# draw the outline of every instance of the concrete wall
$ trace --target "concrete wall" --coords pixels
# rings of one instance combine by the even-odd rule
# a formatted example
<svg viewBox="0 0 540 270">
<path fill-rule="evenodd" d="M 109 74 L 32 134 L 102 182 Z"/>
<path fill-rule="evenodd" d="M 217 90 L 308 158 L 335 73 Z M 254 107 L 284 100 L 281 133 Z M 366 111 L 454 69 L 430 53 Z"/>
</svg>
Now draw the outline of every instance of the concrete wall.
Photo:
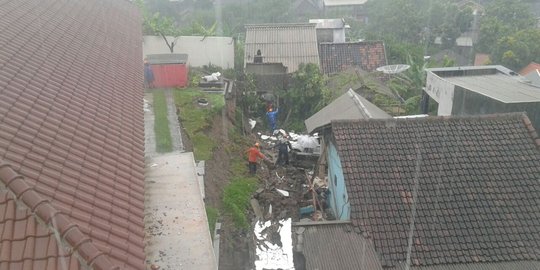
<svg viewBox="0 0 540 270">
<path fill-rule="evenodd" d="M 350 220 L 350 204 L 348 200 L 348 196 L 343 173 L 341 162 L 336 148 L 333 143 L 328 143 L 328 183 L 331 194 L 330 192 L 329 204 L 338 220 Z"/>
<path fill-rule="evenodd" d="M 183 36 L 178 38 L 177 44 L 174 48 L 174 53 L 184 53 L 188 54 L 188 65 L 195 67 L 200 67 L 211 64 L 221 67 L 225 69 L 234 68 L 234 42 L 232 38 L 228 37 L 207 37 L 205 38 L 201 36 Z M 157 54 L 170 53 L 170 51 L 162 37 L 156 36 L 144 36 L 143 45 L 143 58 L 148 54 Z M 173 41 L 174 37 L 168 37 L 168 40 Z"/>
<path fill-rule="evenodd" d="M 504 103 L 479 94 L 465 89 L 456 85 L 454 93 L 454 97 L 452 111 L 452 115 L 475 115 L 514 112 L 526 112 L 529 118 L 537 131 L 540 131 L 540 102 L 516 103 Z"/>
<path fill-rule="evenodd" d="M 426 85 L 425 92 L 433 99 L 438 103 L 438 115 L 452 115 L 453 102 L 454 98 L 454 84 L 447 82 L 447 81 L 431 72 L 427 72 Z"/>
</svg>

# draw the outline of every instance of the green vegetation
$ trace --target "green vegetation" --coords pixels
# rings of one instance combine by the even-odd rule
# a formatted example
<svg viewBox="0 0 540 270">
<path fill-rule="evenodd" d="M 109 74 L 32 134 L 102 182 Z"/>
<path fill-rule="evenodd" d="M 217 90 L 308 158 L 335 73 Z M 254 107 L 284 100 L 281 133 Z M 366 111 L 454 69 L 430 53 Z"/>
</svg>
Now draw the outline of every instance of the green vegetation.
<svg viewBox="0 0 540 270">
<path fill-rule="evenodd" d="M 168 120 L 167 115 L 168 113 L 166 100 L 164 91 L 157 91 L 153 93 L 153 103 L 155 120 L 154 129 L 156 141 L 156 152 L 168 152 L 172 151 L 172 142 Z"/>
<path fill-rule="evenodd" d="M 215 230 L 215 225 L 217 221 L 219 214 L 219 213 L 218 209 L 208 206 L 206 206 L 205 209 L 206 209 L 206 213 L 209 226 L 210 234 L 212 238 Z"/>
<path fill-rule="evenodd" d="M 231 215 L 234 222 L 237 227 L 242 228 L 250 227 L 249 226 L 248 218 L 246 214 L 248 211 L 250 198 L 252 193 L 256 190 L 258 182 L 256 178 L 252 177 L 246 177 L 238 176 L 233 178 L 229 184 L 225 187 L 223 195 L 223 202 L 226 213 Z M 245 168 L 245 164 L 243 161 L 242 163 Z"/>
<path fill-rule="evenodd" d="M 224 99 L 222 95 L 205 93 L 199 90 L 191 88 L 187 89 L 177 90 L 175 92 L 175 102 L 178 109 L 181 122 L 186 132 L 193 144 L 193 151 L 196 160 L 206 160 L 211 159 L 216 142 L 203 132 L 210 127 L 214 115 L 221 112 L 224 105 Z M 200 106 L 197 101 L 202 98 L 206 99 L 209 102 L 207 106 Z"/>
</svg>

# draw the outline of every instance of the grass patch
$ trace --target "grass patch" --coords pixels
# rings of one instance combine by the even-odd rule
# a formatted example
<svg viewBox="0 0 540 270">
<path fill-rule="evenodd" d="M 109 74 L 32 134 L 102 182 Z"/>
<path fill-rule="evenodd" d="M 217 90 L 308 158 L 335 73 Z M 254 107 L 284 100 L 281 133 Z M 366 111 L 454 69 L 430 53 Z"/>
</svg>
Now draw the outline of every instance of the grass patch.
<svg viewBox="0 0 540 270">
<path fill-rule="evenodd" d="M 157 91 L 153 93 L 153 102 L 155 121 L 154 125 L 154 129 L 156 141 L 156 151 L 161 153 L 166 152 L 172 151 L 172 142 L 168 120 L 167 116 L 168 114 L 166 99 L 164 91 Z"/>
<path fill-rule="evenodd" d="M 179 109 L 179 116 L 186 132 L 193 144 L 195 160 L 207 160 L 211 158 L 213 150 L 217 145 L 214 139 L 204 134 L 204 131 L 211 126 L 212 118 L 218 113 L 220 113 L 225 103 L 223 95 L 206 93 L 197 89 L 191 88 L 177 90 L 174 95 L 176 105 Z M 209 106 L 199 106 L 197 102 L 198 98 L 206 98 L 209 102 Z"/>
<path fill-rule="evenodd" d="M 219 215 L 219 213 L 217 209 L 209 206 L 206 206 L 206 213 L 208 221 L 209 226 L 210 234 L 212 238 L 213 239 L 215 228 L 216 223 Z"/>
<path fill-rule="evenodd" d="M 257 186 L 257 179 L 253 177 L 236 177 L 225 187 L 223 197 L 224 211 L 225 209 L 226 213 L 231 215 L 234 222 L 237 227 L 241 228 L 245 228 L 249 227 L 249 224 L 247 215 L 251 194 L 256 190 Z"/>
</svg>

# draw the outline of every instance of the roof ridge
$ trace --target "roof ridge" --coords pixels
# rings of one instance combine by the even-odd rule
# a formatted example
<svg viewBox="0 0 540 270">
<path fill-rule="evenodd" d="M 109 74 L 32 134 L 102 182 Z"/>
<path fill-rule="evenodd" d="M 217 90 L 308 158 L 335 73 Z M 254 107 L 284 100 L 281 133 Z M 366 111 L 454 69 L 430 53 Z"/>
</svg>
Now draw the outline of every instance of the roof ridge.
<svg viewBox="0 0 540 270">
<path fill-rule="evenodd" d="M 532 123 L 526 114 L 523 114 L 522 117 L 523 122 L 529 133 L 529 134 L 539 150 L 540 150 L 540 138 L 537 132 Z"/>
<path fill-rule="evenodd" d="M 94 269 L 120 269 L 119 266 L 114 266 L 107 254 L 100 250 L 93 244 L 91 239 L 87 236 L 79 229 L 78 225 L 70 221 L 68 216 L 60 212 L 51 204 L 49 200 L 44 198 L 26 183 L 23 176 L 19 174 L 7 163 L 0 159 L 0 181 L 5 185 L 6 189 L 14 195 L 16 202 L 21 203 L 30 210 L 35 219 L 41 224 L 43 224 L 55 234 L 60 236 L 63 241 L 58 241 L 60 246 L 67 244 L 69 249 L 75 254 L 81 264 Z"/>
<path fill-rule="evenodd" d="M 509 113 L 486 114 L 482 115 L 464 115 L 456 116 L 458 115 L 444 116 L 434 116 L 411 118 L 397 118 L 375 119 L 345 119 L 333 120 L 332 122 L 352 123 L 357 122 L 394 122 L 398 121 L 421 122 L 434 121 L 439 120 L 448 121 L 471 120 L 477 119 L 481 120 L 496 119 L 509 119 L 513 118 L 518 119 L 523 119 L 523 117 L 527 117 L 525 112 L 511 112 Z"/>
</svg>

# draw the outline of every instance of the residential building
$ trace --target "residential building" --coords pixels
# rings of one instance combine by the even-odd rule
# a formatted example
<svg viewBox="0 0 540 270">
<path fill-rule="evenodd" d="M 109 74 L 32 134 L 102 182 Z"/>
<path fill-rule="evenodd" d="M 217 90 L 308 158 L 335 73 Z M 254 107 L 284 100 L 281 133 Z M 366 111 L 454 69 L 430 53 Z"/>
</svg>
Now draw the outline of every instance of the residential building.
<svg viewBox="0 0 540 270">
<path fill-rule="evenodd" d="M 321 256 L 333 264 L 320 269 L 398 269 L 437 270 L 448 269 L 475 270 L 482 269 L 489 270 L 510 269 L 519 270 L 540 269 L 540 212 L 538 208 L 540 164 L 540 139 L 528 117 L 522 113 L 460 117 L 437 117 L 398 119 L 336 120 L 318 129 L 325 141 L 328 165 L 329 204 L 339 222 L 310 227 L 295 224 L 297 234 L 303 234 L 302 245 L 296 245 L 296 250 L 303 253 L 306 263 L 312 262 L 322 265 Z M 364 267 L 345 268 L 340 262 Z M 336 241 L 349 249 L 341 249 L 332 241 Z M 326 239 L 327 244 L 319 243 L 317 238 Z M 379 261 L 381 268 L 374 264 L 375 259 Z M 331 235 L 314 234 L 320 231 Z"/>
<path fill-rule="evenodd" d="M 143 109 L 143 69 L 141 35 L 141 18 L 137 7 L 127 1 L 108 1 L 8 0 L 2 2 L 0 10 L 0 152 L 0 269 L 146 269 L 144 242 L 144 132 Z"/>
<path fill-rule="evenodd" d="M 349 68 L 358 68 L 367 71 L 374 71 L 379 67 L 387 65 L 387 61 L 385 47 L 383 41 L 364 41 L 362 42 L 336 43 L 320 43 L 319 48 L 320 62 L 323 73 L 328 74 L 338 73 Z"/>
<path fill-rule="evenodd" d="M 307 119 L 305 121 L 306 128 L 308 133 L 312 133 L 316 128 L 327 125 L 333 120 L 358 119 L 380 119 L 393 118 L 389 114 L 379 108 L 351 89 L 348 90 L 348 91 Z"/>
<path fill-rule="evenodd" d="M 346 25 L 344 19 L 310 19 L 309 23 L 316 23 L 317 41 L 319 43 L 327 42 L 330 43 L 344 43 L 346 40 L 345 30 L 351 26 Z"/>
<path fill-rule="evenodd" d="M 519 70 L 519 74 L 525 77 L 532 84 L 536 86 L 540 87 L 540 64 L 533 62 L 530 63 L 530 64 L 525 67 L 520 71 Z"/>
<path fill-rule="evenodd" d="M 300 64 L 306 64 L 311 63 L 319 65 L 319 57 L 317 45 L 317 37 L 315 28 L 315 24 L 303 23 L 295 23 L 287 24 L 266 24 L 246 25 L 246 38 L 245 45 L 244 66 L 249 74 L 248 63 L 253 63 L 264 64 L 268 63 L 273 64 L 281 64 L 287 68 L 287 73 L 292 73 L 296 71 Z"/>
<path fill-rule="evenodd" d="M 533 85 L 520 75 L 502 66 L 477 66 L 471 67 L 432 68 L 427 70 L 427 74 L 425 91 L 438 105 L 438 115 L 472 115 L 514 112 L 527 112 L 536 129 L 540 129 L 540 88 Z"/>
</svg>

